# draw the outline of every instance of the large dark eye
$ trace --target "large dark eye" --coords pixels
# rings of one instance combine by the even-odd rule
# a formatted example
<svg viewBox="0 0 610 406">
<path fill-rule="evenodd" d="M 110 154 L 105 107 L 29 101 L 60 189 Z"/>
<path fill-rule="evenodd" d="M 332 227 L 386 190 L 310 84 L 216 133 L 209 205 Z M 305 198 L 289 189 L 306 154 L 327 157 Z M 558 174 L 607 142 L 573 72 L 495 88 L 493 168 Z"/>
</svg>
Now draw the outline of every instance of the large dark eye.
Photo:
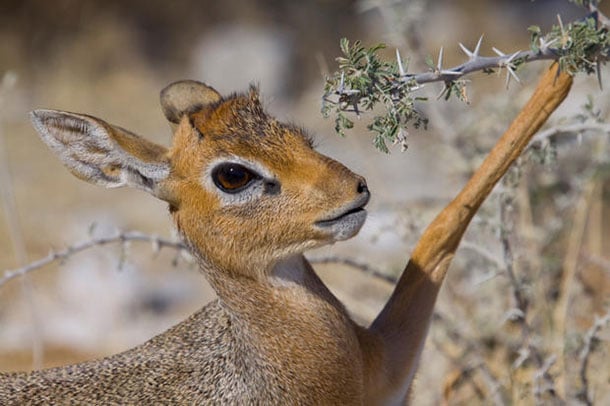
<svg viewBox="0 0 610 406">
<path fill-rule="evenodd" d="M 213 170 L 212 178 L 216 186 L 222 190 L 229 193 L 236 193 L 245 188 L 251 181 L 261 177 L 242 165 L 235 163 L 226 163 L 220 165 Z"/>
</svg>

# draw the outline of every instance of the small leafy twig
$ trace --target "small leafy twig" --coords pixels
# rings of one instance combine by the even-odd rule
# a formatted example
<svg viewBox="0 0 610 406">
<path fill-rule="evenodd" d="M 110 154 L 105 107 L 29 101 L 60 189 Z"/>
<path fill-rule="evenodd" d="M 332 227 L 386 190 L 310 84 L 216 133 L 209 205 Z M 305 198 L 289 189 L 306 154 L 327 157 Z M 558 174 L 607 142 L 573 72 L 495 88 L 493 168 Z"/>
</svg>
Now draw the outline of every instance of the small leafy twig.
<svg viewBox="0 0 610 406">
<path fill-rule="evenodd" d="M 378 52 L 386 46 L 381 44 L 366 48 L 358 41 L 351 44 L 344 37 L 339 44 L 344 56 L 337 58 L 341 72 L 335 74 L 332 79 L 327 79 L 323 101 L 322 113 L 327 117 L 333 108 L 336 113 L 335 124 L 335 131 L 344 136 L 344 130 L 352 128 L 354 124 L 343 112 L 351 112 L 359 116 L 362 111 L 370 110 L 378 103 L 383 104 L 387 112 L 384 116 L 375 116 L 367 128 L 378 134 L 374 141 L 376 147 L 381 150 L 387 152 L 386 140 L 403 143 L 403 147 L 406 148 L 404 127 L 408 121 L 415 127 L 426 126 L 427 122 L 414 107 L 414 102 L 420 99 L 409 95 L 418 88 L 417 83 L 406 76 L 407 61 L 403 62 L 398 51 L 396 55 L 396 62 L 390 62 L 382 61 L 378 56 Z M 337 100 L 332 99 L 331 95 L 337 95 Z"/>
<path fill-rule="evenodd" d="M 572 74 L 579 72 L 596 73 L 601 86 L 601 64 L 606 62 L 610 54 L 610 37 L 608 33 L 608 19 L 596 9 L 596 2 L 582 2 L 592 12 L 583 19 L 565 25 L 558 16 L 558 23 L 545 35 L 539 27 L 530 27 L 531 41 L 529 50 L 505 53 L 493 47 L 496 56 L 481 56 L 482 36 L 473 50 L 459 44 L 469 60 L 450 68 L 443 68 L 443 47 L 439 53 L 437 63 L 429 60 L 429 72 L 408 73 L 408 60 L 404 60 L 397 50 L 395 61 L 387 61 L 380 58 L 379 52 L 386 47 L 383 43 L 366 48 L 358 40 L 351 44 L 345 37 L 339 42 L 343 56 L 337 58 L 339 70 L 326 80 L 322 111 L 325 116 L 335 113 L 335 131 L 341 135 L 345 135 L 345 130 L 353 128 L 354 122 L 345 114 L 352 112 L 359 117 L 362 112 L 372 110 L 377 104 L 382 104 L 386 114 L 375 115 L 366 127 L 375 134 L 373 143 L 377 149 L 388 153 L 387 142 L 401 145 L 403 151 L 407 146 L 407 126 L 419 127 L 427 125 L 427 119 L 416 109 L 416 102 L 425 101 L 425 97 L 413 96 L 426 83 L 441 82 L 445 85 L 438 96 L 447 99 L 453 95 L 467 102 L 465 75 L 480 71 L 491 74 L 496 69 L 505 69 L 507 86 L 511 78 L 519 82 L 516 70 L 526 63 L 541 60 L 556 60 L 559 64 L 560 70 Z"/>
<path fill-rule="evenodd" d="M 14 270 L 6 270 L 0 280 L 0 287 L 13 279 L 57 261 L 64 261 L 76 254 L 94 247 L 118 243 L 124 244 L 131 241 L 147 242 L 152 244 L 154 252 L 158 252 L 161 248 L 167 247 L 182 251 L 188 251 L 186 245 L 181 242 L 171 240 L 135 231 L 130 231 L 126 232 L 120 232 L 113 236 L 107 237 L 92 238 L 90 240 L 75 244 L 60 251 L 52 251 L 46 256 Z"/>
</svg>

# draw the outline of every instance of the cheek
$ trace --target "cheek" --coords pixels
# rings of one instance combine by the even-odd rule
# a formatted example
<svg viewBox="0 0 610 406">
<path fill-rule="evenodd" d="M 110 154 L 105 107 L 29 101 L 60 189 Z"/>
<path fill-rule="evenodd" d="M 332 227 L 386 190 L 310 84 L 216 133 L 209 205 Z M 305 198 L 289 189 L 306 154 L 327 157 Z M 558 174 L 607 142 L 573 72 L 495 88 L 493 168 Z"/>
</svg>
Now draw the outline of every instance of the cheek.
<svg viewBox="0 0 610 406">
<path fill-rule="evenodd" d="M 220 257 L 236 253 L 241 255 L 258 254 L 273 255 L 279 251 L 310 248 L 317 245 L 324 236 L 311 225 L 317 220 L 316 214 L 320 212 L 320 207 L 297 196 L 270 196 L 251 203 L 228 207 L 223 207 L 215 196 L 201 195 L 196 198 L 185 200 L 178 210 L 172 214 L 178 229 L 201 253 L 220 261 Z"/>
<path fill-rule="evenodd" d="M 207 194 L 203 194 L 194 187 L 183 187 L 182 198 L 178 206 L 171 213 L 175 224 L 179 232 L 186 238 L 193 242 L 197 242 L 198 247 L 207 238 L 218 232 L 214 227 L 209 226 L 213 224 L 212 220 L 214 213 L 217 213 L 219 209 L 219 200 Z"/>
<path fill-rule="evenodd" d="M 312 217 L 309 210 L 305 210 L 302 205 L 298 207 L 291 203 L 290 199 L 271 196 L 269 198 L 250 205 L 229 209 L 222 217 L 227 229 L 231 229 L 234 238 L 255 249 L 260 249 L 266 246 L 274 248 L 284 248 L 313 238 Z"/>
</svg>

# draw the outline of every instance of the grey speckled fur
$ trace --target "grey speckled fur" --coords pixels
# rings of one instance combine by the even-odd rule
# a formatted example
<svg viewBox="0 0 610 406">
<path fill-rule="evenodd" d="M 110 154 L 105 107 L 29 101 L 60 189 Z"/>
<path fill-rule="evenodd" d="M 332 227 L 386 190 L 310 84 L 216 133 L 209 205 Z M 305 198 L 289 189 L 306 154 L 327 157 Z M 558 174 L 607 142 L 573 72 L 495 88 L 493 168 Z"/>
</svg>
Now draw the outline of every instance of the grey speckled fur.
<svg viewBox="0 0 610 406">
<path fill-rule="evenodd" d="M 274 383 L 272 366 L 257 357 L 246 337 L 240 337 L 235 334 L 231 317 L 217 299 L 180 324 L 140 346 L 112 357 L 71 366 L 37 371 L 31 374 L 23 373 L 0 374 L 0 404 L 7 405 L 89 404 L 94 403 L 111 405 L 158 404 L 267 404 L 274 401 L 267 397 L 263 400 L 252 397 L 257 393 L 275 394 L 277 403 L 287 403 L 290 399 L 282 399 L 281 385 L 276 386 L 272 391 L 264 388 Z M 199 347 L 193 352 L 193 342 Z"/>
</svg>

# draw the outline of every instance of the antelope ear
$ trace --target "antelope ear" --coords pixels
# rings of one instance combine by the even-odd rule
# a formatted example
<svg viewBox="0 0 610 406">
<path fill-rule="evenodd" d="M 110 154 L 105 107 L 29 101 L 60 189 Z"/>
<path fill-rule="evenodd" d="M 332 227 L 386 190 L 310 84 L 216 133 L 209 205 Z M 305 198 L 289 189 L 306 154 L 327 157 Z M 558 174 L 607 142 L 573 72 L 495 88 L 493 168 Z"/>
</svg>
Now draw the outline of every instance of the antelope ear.
<svg viewBox="0 0 610 406">
<path fill-rule="evenodd" d="M 144 190 L 166 201 L 160 185 L 169 175 L 170 166 L 166 148 L 146 140 L 141 137 L 119 127 L 113 126 L 100 119 L 91 116 L 53 110 L 34 110 L 30 115 L 34 126 L 42 139 L 56 154 L 68 169 L 76 176 L 91 183 L 111 188 L 129 186 Z"/>
<path fill-rule="evenodd" d="M 168 121 L 175 124 L 179 123 L 183 115 L 197 111 L 207 105 L 218 102 L 223 97 L 214 89 L 201 82 L 190 80 L 184 80 L 170 84 L 161 91 L 160 100 L 163 111 Z"/>
</svg>

